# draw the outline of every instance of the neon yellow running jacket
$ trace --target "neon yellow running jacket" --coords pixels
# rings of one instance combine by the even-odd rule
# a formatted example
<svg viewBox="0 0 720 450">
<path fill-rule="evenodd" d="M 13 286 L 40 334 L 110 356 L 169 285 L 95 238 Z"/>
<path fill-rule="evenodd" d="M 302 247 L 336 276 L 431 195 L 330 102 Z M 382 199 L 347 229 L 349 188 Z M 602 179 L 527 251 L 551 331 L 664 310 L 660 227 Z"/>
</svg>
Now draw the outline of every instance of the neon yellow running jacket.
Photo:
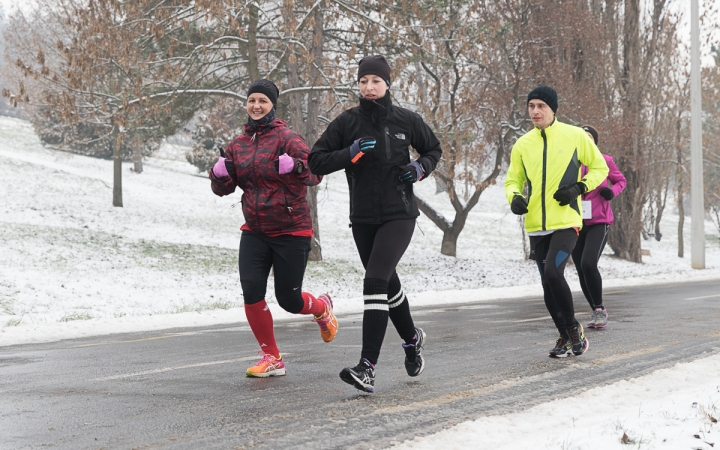
<svg viewBox="0 0 720 450">
<path fill-rule="evenodd" d="M 566 206 L 562 206 L 552 197 L 558 188 L 581 181 L 586 185 L 588 192 L 594 189 L 608 176 L 608 166 L 598 148 L 584 130 L 578 127 L 562 123 L 556 120 L 543 131 L 535 127 L 520 138 L 512 148 L 510 164 L 505 183 L 506 198 L 510 204 L 515 195 L 521 195 L 526 181 L 528 185 L 528 212 L 525 218 L 525 228 L 528 233 L 562 229 L 573 227 L 582 228 L 582 203 L 579 197 Z M 585 177 L 581 177 L 581 165 L 585 165 L 589 169 Z"/>
</svg>

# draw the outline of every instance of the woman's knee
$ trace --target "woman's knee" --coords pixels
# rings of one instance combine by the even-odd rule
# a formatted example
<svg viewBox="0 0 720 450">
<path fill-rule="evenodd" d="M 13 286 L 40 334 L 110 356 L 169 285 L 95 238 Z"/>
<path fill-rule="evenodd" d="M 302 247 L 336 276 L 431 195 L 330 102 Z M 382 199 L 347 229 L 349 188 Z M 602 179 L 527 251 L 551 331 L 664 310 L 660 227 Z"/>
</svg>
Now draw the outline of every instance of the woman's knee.
<svg viewBox="0 0 720 450">
<path fill-rule="evenodd" d="M 580 266 L 582 271 L 588 273 L 593 272 L 597 270 L 597 261 L 591 258 L 583 258 L 581 261 Z"/>
<path fill-rule="evenodd" d="M 287 292 L 276 292 L 276 295 L 278 303 L 284 310 L 293 314 L 298 314 L 303 309 L 304 303 L 302 296 L 301 289 L 296 289 L 298 290 Z"/>
<path fill-rule="evenodd" d="M 245 281 L 241 279 L 241 285 L 245 304 L 254 304 L 259 302 L 265 299 L 266 291 L 266 286 L 260 283 L 249 281 Z"/>
</svg>

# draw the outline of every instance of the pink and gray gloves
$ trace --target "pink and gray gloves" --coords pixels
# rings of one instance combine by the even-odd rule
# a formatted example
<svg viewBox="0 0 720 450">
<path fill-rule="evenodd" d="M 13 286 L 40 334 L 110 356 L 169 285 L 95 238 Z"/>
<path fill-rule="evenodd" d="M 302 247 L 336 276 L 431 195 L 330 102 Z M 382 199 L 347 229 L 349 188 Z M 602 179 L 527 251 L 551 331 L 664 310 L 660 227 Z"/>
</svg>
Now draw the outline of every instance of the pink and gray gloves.
<svg viewBox="0 0 720 450">
<path fill-rule="evenodd" d="M 292 157 L 291 157 L 286 154 L 282 154 L 275 162 L 275 167 L 279 174 L 286 174 L 290 172 L 294 169 L 295 163 Z"/>
<path fill-rule="evenodd" d="M 212 171 L 216 177 L 221 178 L 229 176 L 227 169 L 225 164 L 226 158 L 221 156 L 213 167 Z"/>
<path fill-rule="evenodd" d="M 282 154 L 278 159 L 274 161 L 275 168 L 281 175 L 293 172 L 301 173 L 304 169 L 304 164 L 299 160 L 293 158 L 286 154 Z"/>
</svg>

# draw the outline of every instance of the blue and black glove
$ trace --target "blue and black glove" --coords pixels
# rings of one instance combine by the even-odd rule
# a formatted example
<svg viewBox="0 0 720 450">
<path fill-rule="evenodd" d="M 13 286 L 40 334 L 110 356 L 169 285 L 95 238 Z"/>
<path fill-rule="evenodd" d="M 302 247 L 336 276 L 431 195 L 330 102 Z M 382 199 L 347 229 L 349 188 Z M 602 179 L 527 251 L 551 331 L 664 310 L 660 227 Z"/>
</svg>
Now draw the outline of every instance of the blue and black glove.
<svg viewBox="0 0 720 450">
<path fill-rule="evenodd" d="M 514 214 L 518 215 L 522 215 L 528 213 L 528 207 L 527 209 L 528 203 L 522 195 L 515 195 L 511 202 L 511 210 Z"/>
<path fill-rule="evenodd" d="M 576 183 L 568 186 L 563 186 L 558 189 L 553 196 L 554 199 L 558 201 L 560 206 L 565 206 L 570 204 L 574 200 L 576 200 L 579 195 L 583 194 L 588 190 L 585 184 L 581 182 Z"/>
<path fill-rule="evenodd" d="M 399 167 L 399 178 L 400 182 L 405 183 L 414 183 L 422 179 L 425 172 L 422 166 L 419 162 L 415 161 L 409 164 Z"/>
<path fill-rule="evenodd" d="M 376 143 L 376 139 L 372 137 L 364 137 L 354 141 L 349 148 L 352 163 L 356 163 L 364 154 L 369 152 L 375 147 Z"/>
</svg>

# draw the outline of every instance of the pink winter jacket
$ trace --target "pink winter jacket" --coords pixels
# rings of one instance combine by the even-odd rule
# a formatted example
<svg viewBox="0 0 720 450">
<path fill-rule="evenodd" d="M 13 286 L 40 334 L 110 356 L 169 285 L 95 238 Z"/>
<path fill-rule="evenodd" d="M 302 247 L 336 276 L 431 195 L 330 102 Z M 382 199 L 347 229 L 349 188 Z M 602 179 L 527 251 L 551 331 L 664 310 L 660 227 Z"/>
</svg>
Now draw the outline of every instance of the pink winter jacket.
<svg viewBox="0 0 720 450">
<path fill-rule="evenodd" d="M 595 189 L 583 195 L 583 201 L 592 201 L 592 218 L 583 220 L 584 226 L 600 224 L 612 224 L 614 220 L 613 213 L 611 208 L 610 201 L 604 199 L 600 194 L 601 189 L 608 187 L 613 191 L 614 197 L 618 196 L 624 189 L 626 185 L 626 179 L 614 162 L 611 156 L 603 154 L 609 169 L 608 177 Z M 586 166 L 582 166 L 582 172 L 584 176 L 588 170 Z"/>
</svg>

